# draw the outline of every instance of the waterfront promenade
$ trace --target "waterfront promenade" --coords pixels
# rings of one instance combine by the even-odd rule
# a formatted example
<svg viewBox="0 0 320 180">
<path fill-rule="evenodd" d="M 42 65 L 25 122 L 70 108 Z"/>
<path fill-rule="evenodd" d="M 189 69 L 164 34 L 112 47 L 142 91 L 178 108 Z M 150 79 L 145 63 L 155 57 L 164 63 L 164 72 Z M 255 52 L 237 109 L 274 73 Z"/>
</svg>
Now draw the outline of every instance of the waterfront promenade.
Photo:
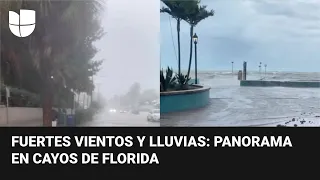
<svg viewBox="0 0 320 180">
<path fill-rule="evenodd" d="M 161 116 L 161 126 L 276 126 L 279 124 L 284 124 L 294 118 L 297 119 L 306 119 L 307 122 L 302 125 L 319 126 L 318 121 L 320 122 L 320 94 L 318 88 L 297 88 L 275 87 L 240 87 L 239 82 L 236 76 L 225 76 L 223 77 L 215 78 L 208 80 L 202 80 L 201 82 L 207 85 L 211 86 L 210 97 L 211 97 L 210 104 L 206 107 L 201 109 L 190 111 L 165 114 Z M 294 123 L 288 123 L 286 124 L 294 126 Z M 310 119 L 313 123 L 308 123 Z"/>
</svg>

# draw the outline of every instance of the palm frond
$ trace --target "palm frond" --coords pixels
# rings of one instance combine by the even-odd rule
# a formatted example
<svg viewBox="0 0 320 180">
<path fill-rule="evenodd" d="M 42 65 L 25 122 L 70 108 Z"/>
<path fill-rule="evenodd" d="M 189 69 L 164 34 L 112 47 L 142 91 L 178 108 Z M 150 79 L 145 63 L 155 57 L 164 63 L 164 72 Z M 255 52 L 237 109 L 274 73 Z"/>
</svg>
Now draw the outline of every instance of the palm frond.
<svg viewBox="0 0 320 180">
<path fill-rule="evenodd" d="M 187 17 L 183 19 L 192 26 L 195 26 L 200 22 L 205 19 L 209 17 L 214 16 L 214 11 L 212 10 L 207 10 L 207 6 L 205 5 L 199 6 L 198 4 L 192 13 L 187 14 Z"/>
<path fill-rule="evenodd" d="M 198 2 L 198 0 L 187 0 L 189 1 L 181 0 L 162 0 L 166 7 L 162 7 L 160 10 L 160 12 L 167 13 L 176 19 L 185 19 L 187 14 L 190 14 L 191 12 L 197 4 Z"/>
<path fill-rule="evenodd" d="M 162 7 L 160 10 L 161 13 L 169 13 L 167 14 L 172 15 L 172 13 L 170 9 L 168 8 Z"/>
</svg>

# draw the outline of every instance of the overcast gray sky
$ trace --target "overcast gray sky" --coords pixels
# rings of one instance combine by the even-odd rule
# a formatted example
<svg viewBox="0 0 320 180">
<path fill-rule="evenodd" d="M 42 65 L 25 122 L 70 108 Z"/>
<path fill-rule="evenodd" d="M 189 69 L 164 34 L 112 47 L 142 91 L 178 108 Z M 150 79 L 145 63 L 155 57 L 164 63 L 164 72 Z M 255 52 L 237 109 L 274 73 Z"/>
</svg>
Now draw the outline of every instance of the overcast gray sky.
<svg viewBox="0 0 320 180">
<path fill-rule="evenodd" d="M 116 94 L 127 92 L 129 88 L 134 82 L 138 82 L 141 84 L 141 88 L 146 89 L 152 88 L 157 90 L 159 93 L 159 80 L 160 58 L 160 11 L 159 13 L 160 4 L 160 0 L 107 0 L 105 12 L 102 15 L 102 23 L 106 33 L 107 33 L 97 44 L 97 46 L 100 50 L 95 59 L 105 59 L 101 70 L 95 78 L 95 82 L 100 88 L 100 92 L 102 92 L 106 98 L 109 98 Z"/>
<path fill-rule="evenodd" d="M 204 70 L 230 70 L 232 60 L 235 64 L 235 68 L 240 69 L 243 61 L 248 61 L 248 70 L 258 70 L 259 61 L 268 65 L 268 69 L 272 71 L 306 71 L 319 72 L 320 54 L 320 0 L 202 0 L 200 4 L 208 5 L 208 9 L 215 9 L 215 16 L 200 22 L 195 31 L 199 37 L 198 52 L 198 68 Z M 161 66 L 165 67 L 168 65 L 176 69 L 178 64 L 175 56 L 175 52 L 172 43 L 169 15 L 161 14 Z M 181 29 L 182 69 L 187 69 L 189 53 L 189 25 L 182 22 Z M 171 19 L 173 36 L 176 46 L 176 24 L 174 19 Z"/>
</svg>

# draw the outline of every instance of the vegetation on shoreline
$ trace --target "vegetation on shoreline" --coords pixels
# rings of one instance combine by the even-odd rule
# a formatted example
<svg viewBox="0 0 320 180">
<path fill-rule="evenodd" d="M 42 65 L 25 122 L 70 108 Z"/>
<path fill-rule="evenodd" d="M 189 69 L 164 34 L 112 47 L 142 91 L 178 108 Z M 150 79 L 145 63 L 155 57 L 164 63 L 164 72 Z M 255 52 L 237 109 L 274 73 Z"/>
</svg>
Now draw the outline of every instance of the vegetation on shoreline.
<svg viewBox="0 0 320 180">
<path fill-rule="evenodd" d="M 141 107 L 145 106 L 149 106 L 152 104 L 156 104 L 159 100 L 159 92 L 154 89 L 148 89 L 142 90 L 140 84 L 136 82 L 131 85 L 131 86 L 126 93 L 116 95 L 109 99 L 107 103 L 110 108 L 119 108 L 123 110 L 141 109 Z"/>
</svg>

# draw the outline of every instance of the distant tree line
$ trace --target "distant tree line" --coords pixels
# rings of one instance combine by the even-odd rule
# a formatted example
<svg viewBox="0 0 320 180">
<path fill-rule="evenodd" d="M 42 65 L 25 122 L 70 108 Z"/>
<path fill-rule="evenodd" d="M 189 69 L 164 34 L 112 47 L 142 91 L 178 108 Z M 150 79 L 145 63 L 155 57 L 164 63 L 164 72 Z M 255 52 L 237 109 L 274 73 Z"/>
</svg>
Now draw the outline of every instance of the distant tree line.
<svg viewBox="0 0 320 180">
<path fill-rule="evenodd" d="M 158 101 L 159 99 L 159 92 L 154 89 L 147 89 L 142 91 L 139 83 L 136 83 L 132 84 L 127 93 L 126 93 L 122 95 L 116 95 L 108 101 L 108 105 L 112 106 L 121 107 L 133 107 L 145 104 L 146 103 L 152 103 L 152 101 Z"/>
</svg>

